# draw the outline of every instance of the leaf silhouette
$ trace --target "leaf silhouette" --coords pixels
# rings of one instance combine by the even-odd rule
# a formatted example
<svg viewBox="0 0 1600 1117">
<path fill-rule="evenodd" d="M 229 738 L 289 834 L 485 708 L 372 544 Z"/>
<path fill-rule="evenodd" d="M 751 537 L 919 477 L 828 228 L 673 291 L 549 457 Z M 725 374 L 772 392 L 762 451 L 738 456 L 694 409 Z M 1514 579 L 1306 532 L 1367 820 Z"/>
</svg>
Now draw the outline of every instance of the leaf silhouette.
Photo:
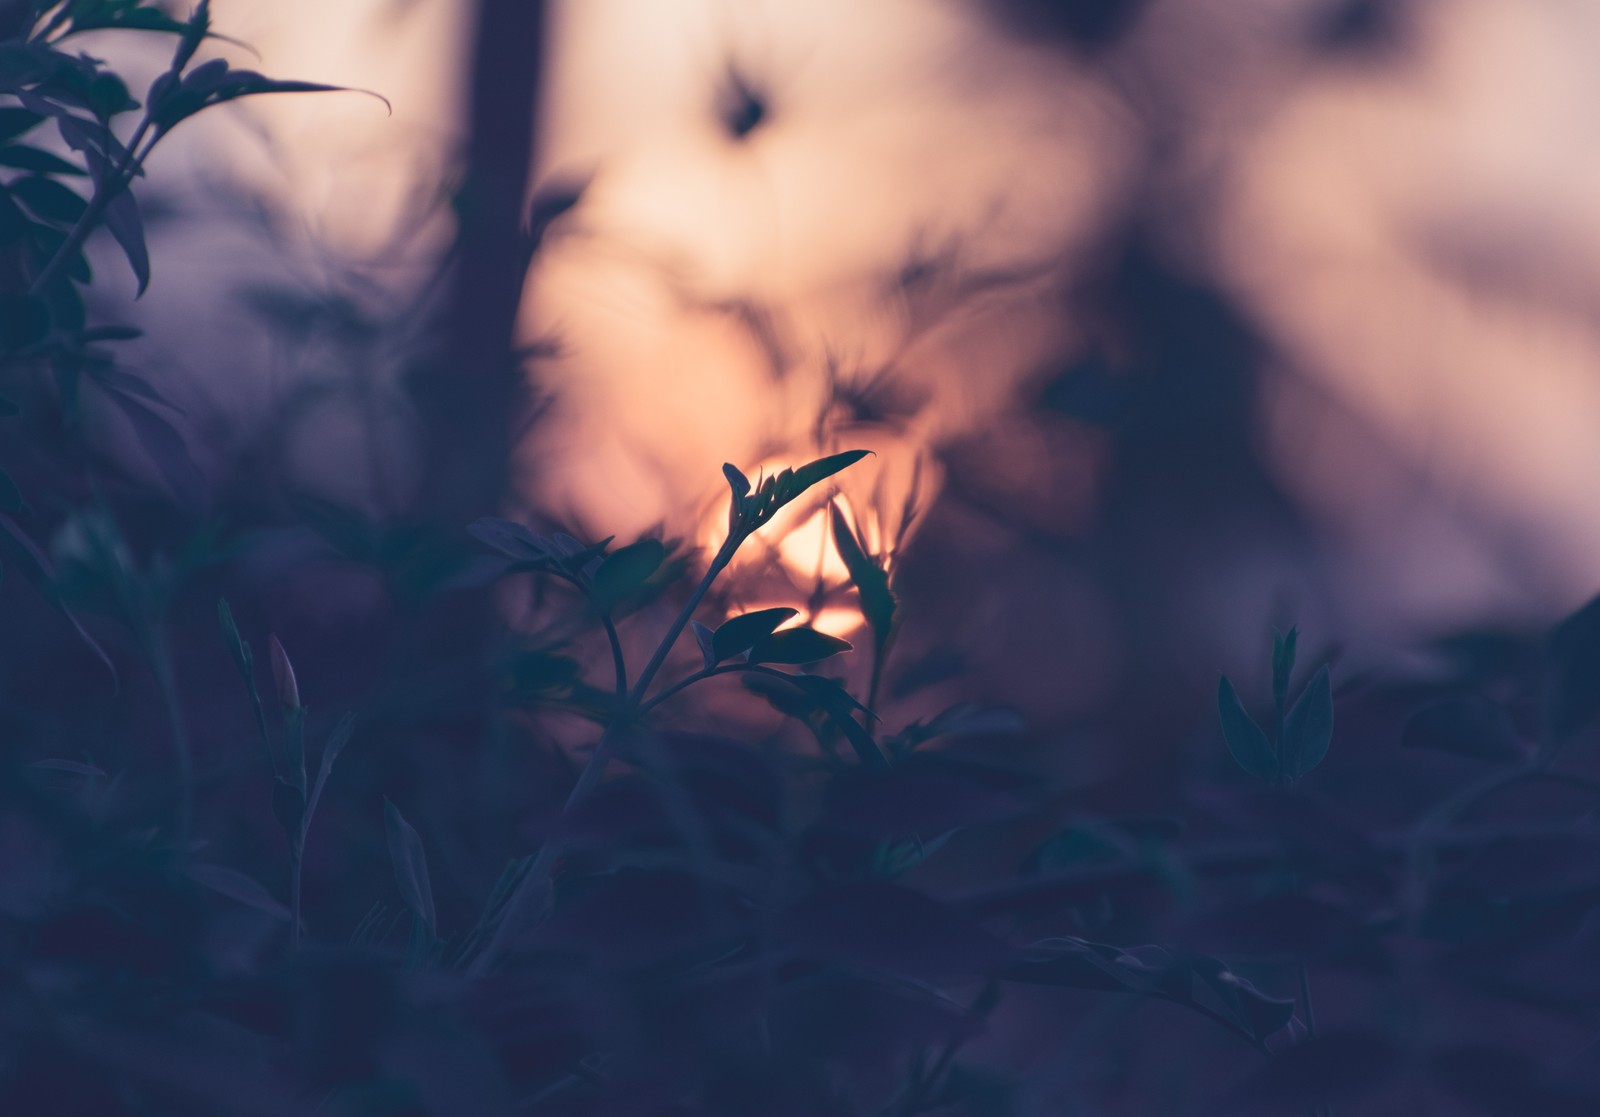
<svg viewBox="0 0 1600 1117">
<path fill-rule="evenodd" d="M 1248 773 L 1262 779 L 1275 779 L 1278 773 L 1278 761 L 1273 749 L 1265 734 L 1244 708 L 1230 680 L 1224 675 L 1219 683 L 1218 700 L 1219 716 L 1226 744 L 1235 761 Z"/>
<path fill-rule="evenodd" d="M 385 796 L 385 821 L 389 848 L 398 887 L 407 906 L 423 923 L 431 933 L 436 933 L 436 917 L 425 853 L 419 836 L 391 801 Z"/>
<path fill-rule="evenodd" d="M 1330 670 L 1325 666 L 1318 671 L 1289 711 L 1284 723 L 1283 738 L 1280 742 L 1279 753 L 1283 775 L 1291 780 L 1298 780 L 1315 768 L 1323 760 L 1331 743 L 1333 731 L 1333 708 Z"/>
<path fill-rule="evenodd" d="M 777 631 L 755 643 L 750 649 L 749 658 L 750 663 L 771 663 L 793 665 L 812 663 L 852 649 L 852 645 L 846 641 L 809 628 L 802 627 Z"/>
<path fill-rule="evenodd" d="M 292 919 L 289 909 L 274 898 L 268 890 L 253 878 L 241 872 L 224 866 L 211 864 L 194 864 L 189 867 L 189 874 L 198 883 L 215 892 L 286 922 Z"/>
<path fill-rule="evenodd" d="M 744 614 L 730 619 L 718 627 L 712 636 L 712 665 L 747 651 L 759 641 L 769 636 L 782 624 L 797 614 L 798 610 L 788 607 L 774 607 Z"/>
</svg>

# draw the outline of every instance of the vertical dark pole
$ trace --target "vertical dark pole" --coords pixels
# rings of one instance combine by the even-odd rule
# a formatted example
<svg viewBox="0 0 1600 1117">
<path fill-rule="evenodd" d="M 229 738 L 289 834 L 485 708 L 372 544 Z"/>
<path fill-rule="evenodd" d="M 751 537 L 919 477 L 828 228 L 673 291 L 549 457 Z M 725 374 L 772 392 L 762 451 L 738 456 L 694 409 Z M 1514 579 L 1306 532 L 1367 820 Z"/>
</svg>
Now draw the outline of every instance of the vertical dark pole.
<svg viewBox="0 0 1600 1117">
<path fill-rule="evenodd" d="M 527 262 L 523 231 L 545 41 L 545 0 L 479 0 L 477 26 L 470 60 L 465 178 L 459 196 L 459 235 L 442 350 L 417 379 L 415 394 L 428 435 L 427 470 L 421 513 L 439 528 L 458 531 L 476 517 L 495 513 L 504 497 L 514 429 L 526 403 L 522 376 L 513 352 L 513 333 Z"/>
</svg>

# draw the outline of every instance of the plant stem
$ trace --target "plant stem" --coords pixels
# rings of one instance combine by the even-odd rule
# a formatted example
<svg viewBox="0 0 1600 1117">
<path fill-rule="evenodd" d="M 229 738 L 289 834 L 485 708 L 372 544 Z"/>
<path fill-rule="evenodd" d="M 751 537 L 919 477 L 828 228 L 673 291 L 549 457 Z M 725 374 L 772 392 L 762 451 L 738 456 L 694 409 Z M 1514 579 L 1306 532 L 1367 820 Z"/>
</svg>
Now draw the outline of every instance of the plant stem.
<svg viewBox="0 0 1600 1117">
<path fill-rule="evenodd" d="M 593 791 L 606 773 L 616 735 L 636 719 L 648 689 L 712 584 L 731 559 L 744 537 L 731 530 L 705 572 L 602 734 L 562 808 L 562 818 L 574 811 Z M 481 975 L 490 971 L 508 946 L 517 926 L 533 917 L 533 901 L 545 891 L 558 849 L 557 843 L 547 840 L 503 907 L 490 938 L 468 967 L 469 974 Z"/>
<path fill-rule="evenodd" d="M 292 845 L 290 860 L 290 903 L 291 917 L 290 940 L 291 948 L 297 950 L 301 944 L 302 904 L 302 877 L 304 830 L 303 824 L 300 838 Z"/>
<path fill-rule="evenodd" d="M 30 286 L 28 294 L 37 296 L 57 280 L 67 267 L 70 259 L 83 245 L 101 219 L 113 199 L 132 184 L 157 140 L 152 137 L 141 154 L 137 149 L 144 141 L 152 125 L 151 119 L 147 114 L 137 128 L 126 149 L 127 159 L 104 181 L 99 184 L 86 209 L 52 257 Z"/>
</svg>

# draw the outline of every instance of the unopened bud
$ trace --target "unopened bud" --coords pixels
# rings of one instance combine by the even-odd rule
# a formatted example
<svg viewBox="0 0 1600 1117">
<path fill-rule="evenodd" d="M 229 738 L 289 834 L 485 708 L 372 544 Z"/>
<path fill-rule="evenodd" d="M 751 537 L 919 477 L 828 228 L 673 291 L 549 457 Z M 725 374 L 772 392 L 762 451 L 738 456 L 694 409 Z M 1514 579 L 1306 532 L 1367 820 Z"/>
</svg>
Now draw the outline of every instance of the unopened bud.
<svg viewBox="0 0 1600 1117">
<path fill-rule="evenodd" d="M 297 682 L 291 662 L 276 635 L 270 635 L 269 640 L 269 648 L 271 667 L 280 703 L 285 710 L 299 710 L 301 705 Z"/>
</svg>

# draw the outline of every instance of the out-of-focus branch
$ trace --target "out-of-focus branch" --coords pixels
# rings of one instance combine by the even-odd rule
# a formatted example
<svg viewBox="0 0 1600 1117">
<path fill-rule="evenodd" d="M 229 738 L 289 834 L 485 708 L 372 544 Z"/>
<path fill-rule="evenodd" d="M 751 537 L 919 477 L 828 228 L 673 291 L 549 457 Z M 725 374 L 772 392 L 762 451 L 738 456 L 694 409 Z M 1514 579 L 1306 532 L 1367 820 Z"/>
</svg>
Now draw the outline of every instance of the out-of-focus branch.
<svg viewBox="0 0 1600 1117">
<path fill-rule="evenodd" d="M 441 351 L 414 379 L 414 394 L 426 432 L 427 473 L 419 511 L 440 528 L 459 527 L 498 510 L 506 485 L 514 432 L 527 398 L 514 350 L 514 330 L 527 263 L 524 241 L 525 214 L 545 39 L 545 0 L 478 0 L 478 21 L 471 58 L 465 174 L 458 198 L 459 232 Z"/>
</svg>

